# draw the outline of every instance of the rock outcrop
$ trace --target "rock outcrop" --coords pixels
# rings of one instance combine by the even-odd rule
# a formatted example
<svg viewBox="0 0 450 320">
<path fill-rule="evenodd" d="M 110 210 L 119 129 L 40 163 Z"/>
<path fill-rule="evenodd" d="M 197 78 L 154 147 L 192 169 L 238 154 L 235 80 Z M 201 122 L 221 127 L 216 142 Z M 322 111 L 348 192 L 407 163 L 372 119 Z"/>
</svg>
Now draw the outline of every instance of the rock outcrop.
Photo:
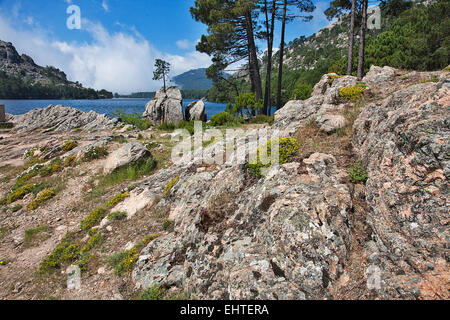
<svg viewBox="0 0 450 320">
<path fill-rule="evenodd" d="M 112 129 L 112 127 L 118 123 L 118 120 L 114 118 L 109 118 L 108 116 L 91 111 L 86 113 L 71 107 L 65 107 L 61 105 L 54 106 L 50 104 L 48 107 L 40 109 L 34 109 L 23 115 L 9 116 L 9 121 L 14 123 L 14 131 L 22 132 L 23 131 L 31 132 L 35 130 L 50 130 L 54 132 L 70 131 L 71 130 L 80 128 L 80 129 L 96 131 L 107 129 Z"/>
<path fill-rule="evenodd" d="M 106 174 L 111 172 L 122 166 L 144 159 L 151 157 L 151 153 L 146 147 L 139 143 L 133 142 L 135 143 L 129 143 L 120 148 L 109 155 L 104 165 L 104 173 Z"/>
<path fill-rule="evenodd" d="M 448 78 L 435 83 L 418 84 L 396 92 L 381 102 L 367 105 L 355 123 L 353 144 L 368 171 L 368 180 L 366 186 L 366 197 L 371 210 L 368 214 L 367 221 L 374 231 L 374 241 L 370 243 L 367 254 L 369 261 L 381 270 L 381 286 L 380 293 L 383 298 L 434 299 L 448 298 L 449 281 L 448 256 L 448 242 L 450 238 L 448 205 L 450 201 L 448 183 L 450 176 L 450 129 L 448 116 L 450 112 L 450 83 Z"/>
<path fill-rule="evenodd" d="M 342 116 L 337 115 L 344 107 L 347 102 L 340 98 L 339 90 L 344 87 L 353 86 L 357 83 L 357 78 L 352 76 L 344 76 L 340 77 L 335 74 L 326 74 L 321 79 L 314 87 L 311 98 L 304 100 L 294 100 L 290 101 L 282 108 L 274 114 L 275 122 L 272 127 L 276 129 L 281 130 L 287 134 L 292 134 L 300 127 L 304 124 L 310 121 L 315 121 L 325 132 L 331 132 L 344 126 L 345 122 Z"/>
<path fill-rule="evenodd" d="M 201 100 L 190 103 L 187 107 L 185 111 L 185 121 L 189 121 L 193 120 L 206 122 L 207 120 L 207 116 L 205 106 L 205 105 L 202 98 Z"/>
<path fill-rule="evenodd" d="M 338 167 L 336 158 L 328 154 L 316 153 L 288 164 L 272 167 L 264 177 L 253 183 L 249 182 L 243 165 L 229 163 L 201 170 L 192 162 L 175 173 L 172 168 L 164 173 L 166 182 L 175 177 L 180 177 L 165 198 L 156 204 L 156 209 L 166 211 L 174 223 L 174 231 L 154 240 L 142 251 L 133 274 L 133 279 L 140 287 L 148 287 L 154 283 L 189 291 L 201 299 L 339 299 L 341 289 L 348 293 L 344 297 L 397 299 L 414 298 L 433 298 L 448 299 L 448 213 L 445 206 L 449 203 L 447 183 L 449 172 L 449 126 L 445 116 L 450 110 L 448 78 L 437 83 L 426 83 L 400 90 L 378 104 L 366 104 L 355 123 L 353 145 L 368 173 L 367 186 L 349 184 L 346 170 Z M 280 130 L 282 135 L 291 135 L 312 120 L 325 123 L 326 116 L 342 109 L 346 102 L 342 102 L 337 93 L 341 87 L 355 85 L 355 77 L 332 78 L 326 75 L 316 87 L 314 95 L 306 101 L 292 101 L 275 114 L 275 123 L 269 130 Z M 160 192 L 165 183 L 152 181 L 139 192 Z M 376 78 L 374 84 L 377 88 L 395 87 L 394 78 L 389 82 Z M 355 213 L 355 203 L 362 199 L 366 202 L 363 212 Z M 352 270 L 355 264 L 363 271 Z"/>
<path fill-rule="evenodd" d="M 372 65 L 369 72 L 366 75 L 363 79 L 363 82 L 370 83 L 380 83 L 388 81 L 390 81 L 395 77 L 396 73 L 395 69 L 391 67 L 387 66 L 383 67 L 383 68 L 376 66 Z"/>
<path fill-rule="evenodd" d="M 147 103 L 145 111 L 142 117 L 145 117 L 151 122 L 156 125 L 159 125 L 165 122 L 170 123 L 177 124 L 184 120 L 182 105 L 182 97 L 181 92 L 178 87 L 168 87 L 165 92 L 162 90 L 157 91 L 154 99 Z"/>
</svg>

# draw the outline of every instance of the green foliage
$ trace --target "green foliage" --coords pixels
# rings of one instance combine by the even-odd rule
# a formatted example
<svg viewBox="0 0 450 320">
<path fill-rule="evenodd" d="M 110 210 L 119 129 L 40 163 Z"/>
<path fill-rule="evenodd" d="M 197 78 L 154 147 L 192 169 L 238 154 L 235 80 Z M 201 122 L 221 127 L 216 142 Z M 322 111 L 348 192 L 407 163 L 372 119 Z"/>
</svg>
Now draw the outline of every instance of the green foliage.
<svg viewBox="0 0 450 320">
<path fill-rule="evenodd" d="M 174 229 L 174 221 L 169 219 L 167 219 L 163 221 L 162 226 L 163 230 L 168 232 L 172 232 Z"/>
<path fill-rule="evenodd" d="M 78 259 L 80 255 L 80 249 L 79 244 L 73 243 L 74 237 L 74 233 L 67 233 L 65 236 L 51 254 L 42 261 L 38 270 L 40 274 L 41 273 L 45 273 L 51 271 L 52 269 L 59 268 L 62 263 L 67 263 L 72 262 Z"/>
<path fill-rule="evenodd" d="M 161 59 L 156 59 L 155 64 L 155 70 L 153 73 L 153 80 L 163 80 L 164 84 L 164 91 L 166 91 L 166 78 L 170 70 L 171 64 Z"/>
<path fill-rule="evenodd" d="M 54 197 L 55 195 L 55 191 L 52 189 L 46 189 L 39 193 L 39 194 L 33 201 L 28 204 L 27 208 L 30 210 L 36 210 L 39 206 L 41 204 Z"/>
<path fill-rule="evenodd" d="M 0 123 L 0 129 L 11 129 L 15 126 L 13 125 L 15 124 L 11 123 L 5 122 L 7 123 Z"/>
<path fill-rule="evenodd" d="M 248 120 L 248 123 L 253 124 L 260 124 L 267 123 L 270 125 L 272 125 L 274 121 L 274 116 L 269 116 L 261 114 L 260 114 L 253 117 Z"/>
<path fill-rule="evenodd" d="M 139 129 L 140 130 L 147 130 L 151 125 L 151 123 L 141 115 L 143 114 L 138 112 L 139 111 L 134 111 L 130 113 L 126 113 L 125 111 L 119 109 L 113 112 L 113 116 L 117 118 L 122 122 L 126 124 L 132 125 Z"/>
<path fill-rule="evenodd" d="M 373 65 L 377 65 L 382 66 L 387 65 L 397 68 L 419 70 L 440 70 L 448 65 L 450 58 L 450 20 L 447 13 L 450 12 L 450 2 L 447 0 L 439 0 L 434 3 L 427 6 L 416 6 L 403 12 L 386 31 L 382 33 L 376 38 L 369 39 L 366 50 L 366 69 Z"/>
<path fill-rule="evenodd" d="M 174 178 L 167 184 L 167 185 L 164 190 L 163 195 L 164 197 L 167 196 L 173 187 L 179 179 L 180 178 L 179 176 Z"/>
<path fill-rule="evenodd" d="M 21 76 L 19 77 L 5 73 L 7 72 L 0 71 L 0 99 L 71 99 L 75 100 L 80 99 L 91 99 L 112 98 L 112 93 L 105 90 L 97 91 L 93 89 L 88 89 L 68 83 L 50 84 L 32 83 L 32 81 Z"/>
<path fill-rule="evenodd" d="M 98 159 L 106 157 L 108 154 L 107 148 L 105 147 L 90 147 L 87 152 L 83 155 L 83 161 L 87 162 Z"/>
<path fill-rule="evenodd" d="M 61 159 L 59 158 L 54 158 L 56 159 L 52 159 L 49 164 L 44 166 L 39 169 L 39 174 L 41 177 L 45 177 L 53 175 L 54 173 L 62 171 L 63 167 L 63 164 Z"/>
<path fill-rule="evenodd" d="M 356 84 L 355 86 L 344 87 L 339 90 L 339 96 L 345 99 L 350 100 L 356 100 L 361 98 L 363 93 L 365 89 L 365 86 Z"/>
<path fill-rule="evenodd" d="M 300 82 L 301 83 L 297 83 L 292 91 L 292 94 L 291 99 L 304 100 L 310 98 L 313 91 L 313 87 L 309 84 Z"/>
<path fill-rule="evenodd" d="M 125 212 L 111 212 L 107 217 L 109 221 L 120 220 L 122 220 L 126 218 L 127 217 L 127 213 Z"/>
<path fill-rule="evenodd" d="M 121 275 L 127 272 L 131 272 L 138 257 L 138 251 L 136 247 L 133 247 L 132 249 L 119 252 L 112 255 L 108 257 L 107 261 L 114 269 L 117 276 Z"/>
<path fill-rule="evenodd" d="M 165 122 L 161 124 L 158 128 L 159 130 L 168 131 L 174 131 L 176 127 L 173 123 L 169 123 Z"/>
<path fill-rule="evenodd" d="M 87 231 L 95 225 L 99 223 L 107 214 L 107 209 L 104 207 L 100 207 L 91 211 L 91 212 L 86 218 L 81 221 L 80 226 L 81 229 Z"/>
<path fill-rule="evenodd" d="M 229 104 L 225 111 L 229 113 L 234 117 L 237 117 L 238 115 L 242 116 L 245 114 L 251 116 L 263 108 L 263 101 L 259 100 L 258 102 L 256 99 L 256 95 L 253 93 L 243 93 L 236 97 L 234 105 Z"/>
<path fill-rule="evenodd" d="M 209 124 L 212 126 L 219 127 L 219 126 L 236 125 L 238 122 L 236 120 L 230 113 L 226 112 L 220 112 L 222 113 L 218 113 L 211 117 Z"/>
<path fill-rule="evenodd" d="M 76 156 L 74 155 L 73 155 L 66 157 L 64 160 L 64 167 L 71 167 L 76 165 Z"/>
<path fill-rule="evenodd" d="M 16 202 L 15 201 L 23 199 L 27 194 L 31 193 L 35 185 L 33 184 L 26 184 L 28 185 L 24 185 L 18 188 L 14 191 L 9 194 L 6 198 L 6 201 L 4 201 L 8 204 Z"/>
<path fill-rule="evenodd" d="M 108 209 L 115 207 L 118 203 L 123 202 L 129 195 L 129 193 L 127 192 L 119 194 L 118 194 L 113 197 L 106 203 L 105 207 Z"/>
<path fill-rule="evenodd" d="M 164 296 L 165 290 L 161 288 L 159 284 L 158 283 L 154 283 L 153 285 L 143 291 L 139 297 L 139 300 L 162 300 L 163 296 Z"/>
<path fill-rule="evenodd" d="M 78 146 L 78 142 L 74 140 L 70 139 L 68 140 L 66 140 L 61 148 L 63 151 L 67 152 L 72 150 Z"/>
<path fill-rule="evenodd" d="M 361 162 L 357 162 L 351 164 L 352 167 L 348 170 L 349 178 L 349 180 L 353 183 L 366 183 L 366 182 L 368 178 L 368 173 L 366 169 L 363 166 Z"/>
<path fill-rule="evenodd" d="M 18 204 L 14 206 L 11 208 L 11 211 L 15 213 L 16 212 L 22 209 L 23 207 L 22 205 Z"/>
<path fill-rule="evenodd" d="M 262 176 L 262 169 L 271 167 L 274 158 L 272 154 L 272 146 L 273 142 L 277 142 L 279 146 L 279 156 L 278 163 L 281 164 L 287 163 L 292 161 L 298 153 L 299 147 L 297 140 L 293 138 L 287 137 L 283 137 L 270 140 L 261 147 L 257 148 L 256 153 L 256 158 L 253 164 L 249 163 L 246 165 L 249 169 L 250 174 L 258 178 Z M 261 151 L 266 150 L 268 151 L 265 154 Z"/>
</svg>

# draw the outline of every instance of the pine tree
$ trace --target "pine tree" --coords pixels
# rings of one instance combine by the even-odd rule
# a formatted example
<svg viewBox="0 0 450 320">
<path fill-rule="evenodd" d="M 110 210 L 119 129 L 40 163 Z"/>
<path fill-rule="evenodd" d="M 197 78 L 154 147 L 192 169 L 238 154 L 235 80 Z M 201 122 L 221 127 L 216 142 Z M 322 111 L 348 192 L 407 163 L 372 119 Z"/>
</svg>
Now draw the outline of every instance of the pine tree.
<svg viewBox="0 0 450 320">
<path fill-rule="evenodd" d="M 155 64 L 155 68 L 153 80 L 163 80 L 163 84 L 164 92 L 166 92 L 166 78 L 168 74 L 170 71 L 170 65 L 169 63 L 165 61 L 160 59 L 156 59 Z"/>
</svg>

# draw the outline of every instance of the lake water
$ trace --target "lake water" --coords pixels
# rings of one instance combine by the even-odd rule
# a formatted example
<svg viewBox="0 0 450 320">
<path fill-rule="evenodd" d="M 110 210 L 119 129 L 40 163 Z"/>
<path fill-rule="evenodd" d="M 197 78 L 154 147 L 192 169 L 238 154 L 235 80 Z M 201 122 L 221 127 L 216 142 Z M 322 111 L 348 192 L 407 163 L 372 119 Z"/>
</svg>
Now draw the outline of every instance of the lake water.
<svg viewBox="0 0 450 320">
<path fill-rule="evenodd" d="M 142 114 L 145 110 L 145 105 L 151 99 L 145 98 L 141 99 L 123 98 L 119 99 L 91 100 L 0 100 L 0 104 L 5 105 L 6 112 L 15 115 L 24 114 L 31 110 L 38 108 L 44 108 L 51 104 L 54 105 L 62 105 L 72 107 L 87 112 L 92 110 L 100 114 L 105 114 L 111 117 L 113 116 L 112 114 L 115 110 L 120 109 L 126 112 L 131 112 L 136 111 Z M 209 102 L 205 102 L 205 106 L 207 114 L 208 120 L 215 114 L 225 111 L 226 104 L 215 103 Z M 183 112 L 184 112 L 188 104 L 195 100 L 187 100 L 183 100 Z"/>
</svg>

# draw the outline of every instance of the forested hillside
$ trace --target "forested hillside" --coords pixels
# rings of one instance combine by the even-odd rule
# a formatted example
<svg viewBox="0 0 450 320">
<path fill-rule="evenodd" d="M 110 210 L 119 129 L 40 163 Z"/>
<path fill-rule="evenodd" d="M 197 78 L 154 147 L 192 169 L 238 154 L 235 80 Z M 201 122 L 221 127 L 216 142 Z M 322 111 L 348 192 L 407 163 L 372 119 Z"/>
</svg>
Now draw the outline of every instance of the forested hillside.
<svg viewBox="0 0 450 320">
<path fill-rule="evenodd" d="M 35 64 L 32 58 L 24 54 L 20 56 L 14 47 L 12 43 L 0 41 L 0 99 L 91 99 L 112 98 L 112 93 L 105 90 L 97 91 L 93 89 L 84 88 L 80 83 L 67 80 L 67 76 L 63 71 L 51 66 L 43 67 Z"/>
<path fill-rule="evenodd" d="M 440 70 L 450 64 L 450 20 L 448 16 L 450 9 L 450 1 L 446 0 L 431 1 L 428 6 L 422 3 L 399 0 L 382 1 L 381 6 L 382 25 L 380 30 L 367 30 L 364 69 L 366 73 L 372 65 L 386 65 L 398 68 L 412 70 Z M 300 37 L 286 45 L 282 84 L 282 101 L 284 105 L 291 98 L 304 99 L 309 97 L 313 87 L 324 73 L 333 72 L 340 74 L 346 74 L 347 64 L 347 51 L 350 15 L 344 15 L 336 22 L 309 37 Z M 239 87 L 239 93 L 249 92 L 250 88 L 249 82 L 237 78 L 231 86 L 229 82 L 219 81 L 209 92 L 208 97 L 210 101 L 226 102 L 233 102 L 238 93 L 235 87 Z M 278 78 L 277 62 L 279 53 L 275 53 L 272 60 L 271 93 L 271 103 L 275 103 Z M 357 15 L 355 25 L 355 47 L 353 51 L 353 74 L 356 75 L 359 46 L 358 33 L 362 18 Z M 265 79 L 267 55 L 260 64 L 261 72 L 261 78 Z M 263 80 L 263 88 L 265 88 L 265 80 Z"/>
</svg>

